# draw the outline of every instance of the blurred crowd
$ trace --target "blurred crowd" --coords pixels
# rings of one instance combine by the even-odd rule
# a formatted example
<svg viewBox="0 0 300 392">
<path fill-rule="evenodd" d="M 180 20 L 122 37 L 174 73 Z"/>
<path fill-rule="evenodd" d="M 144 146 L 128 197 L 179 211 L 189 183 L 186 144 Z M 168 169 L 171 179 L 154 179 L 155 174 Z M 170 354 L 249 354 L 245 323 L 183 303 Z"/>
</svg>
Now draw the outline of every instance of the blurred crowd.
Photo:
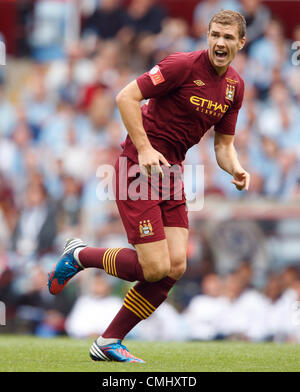
<svg viewBox="0 0 300 392">
<path fill-rule="evenodd" d="M 270 201 L 296 202 L 300 195 L 300 67 L 293 64 L 294 52 L 280 20 L 259 0 L 203 0 L 195 7 L 193 22 L 190 26 L 184 19 L 172 17 L 159 1 L 151 0 L 38 0 L 34 2 L 24 1 L 19 17 L 22 22 L 22 35 L 18 42 L 19 56 L 8 59 L 9 68 L 0 66 L 0 300 L 7 304 L 7 317 L 12 331 L 28 331 L 44 336 L 66 332 L 73 336 L 90 336 L 101 329 L 117 311 L 126 286 L 99 275 L 86 273 L 56 298 L 47 294 L 47 273 L 57 259 L 66 238 L 76 235 L 97 246 L 129 246 L 114 202 L 102 198 L 100 165 L 114 164 L 126 134 L 114 99 L 121 88 L 169 54 L 176 51 L 192 51 L 206 48 L 207 22 L 219 8 L 240 10 L 247 19 L 247 46 L 237 56 L 233 65 L 245 80 L 246 85 L 244 102 L 238 118 L 236 144 L 242 164 L 253 175 L 249 192 L 236 192 L 229 176 L 217 167 L 214 156 L 212 130 L 187 155 L 186 164 L 204 164 L 205 198 L 217 197 L 221 200 L 246 200 L 262 199 Z M 300 277 L 296 267 L 282 268 L 275 273 L 269 271 L 268 249 L 263 249 L 261 228 L 248 225 L 245 234 L 242 226 L 227 227 L 229 248 L 236 244 L 237 252 L 226 252 L 221 242 L 227 239 L 207 226 L 192 220 L 189 254 L 189 270 L 169 301 L 144 323 L 148 327 L 134 331 L 132 336 L 146 339 L 147 328 L 156 339 L 172 336 L 179 339 L 212 339 L 224 337 L 238 337 L 250 340 L 291 340 L 300 342 L 299 319 L 295 305 L 300 299 Z M 239 260 L 250 259 L 258 287 L 253 287 L 241 277 L 244 266 Z M 166 330 L 165 320 L 174 317 L 174 331 Z M 293 41 L 300 41 L 300 24 L 293 31 Z M 193 179 L 187 179 L 186 194 L 196 186 Z M 291 281 L 282 277 L 293 274 Z M 295 231 L 299 237 L 298 222 Z M 94 283 L 86 285 L 88 278 Z M 265 276 L 260 280 L 262 269 Z"/>
</svg>

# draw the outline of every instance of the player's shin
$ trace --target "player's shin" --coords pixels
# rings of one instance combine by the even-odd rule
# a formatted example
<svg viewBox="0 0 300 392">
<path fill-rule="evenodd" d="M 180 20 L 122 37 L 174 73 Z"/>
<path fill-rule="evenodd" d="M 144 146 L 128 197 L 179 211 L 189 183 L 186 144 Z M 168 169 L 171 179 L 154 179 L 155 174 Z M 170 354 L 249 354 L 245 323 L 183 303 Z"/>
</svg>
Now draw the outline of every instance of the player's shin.
<svg viewBox="0 0 300 392">
<path fill-rule="evenodd" d="M 104 333 L 103 332 L 102 337 L 108 339 L 110 338 L 123 340 L 126 335 L 141 321 L 149 317 L 167 297 L 170 290 L 176 282 L 176 280 L 168 276 L 157 282 L 146 282 L 148 281 L 139 282 L 129 290 L 125 297 L 123 305 Z"/>
</svg>

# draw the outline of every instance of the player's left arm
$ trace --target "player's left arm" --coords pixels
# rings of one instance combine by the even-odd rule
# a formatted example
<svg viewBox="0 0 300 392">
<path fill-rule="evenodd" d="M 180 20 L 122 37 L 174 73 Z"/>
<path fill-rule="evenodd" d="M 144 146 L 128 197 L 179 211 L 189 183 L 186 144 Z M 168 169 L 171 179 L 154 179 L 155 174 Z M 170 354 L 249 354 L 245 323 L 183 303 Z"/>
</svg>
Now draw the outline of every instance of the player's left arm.
<svg viewBox="0 0 300 392">
<path fill-rule="evenodd" d="M 241 165 L 239 161 L 237 152 L 234 145 L 234 135 L 223 134 L 219 132 L 215 132 L 214 142 L 214 146 L 216 158 L 219 167 L 228 173 L 233 176 L 232 182 L 238 190 L 248 190 L 250 182 L 250 175 Z"/>
</svg>

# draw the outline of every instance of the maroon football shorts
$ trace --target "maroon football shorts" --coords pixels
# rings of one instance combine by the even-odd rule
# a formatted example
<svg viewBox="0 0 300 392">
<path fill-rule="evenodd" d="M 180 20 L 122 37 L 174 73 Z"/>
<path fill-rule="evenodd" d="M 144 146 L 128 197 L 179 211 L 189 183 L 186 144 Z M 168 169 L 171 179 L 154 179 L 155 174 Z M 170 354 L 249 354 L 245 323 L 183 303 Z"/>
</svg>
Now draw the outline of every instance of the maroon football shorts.
<svg viewBox="0 0 300 392">
<path fill-rule="evenodd" d="M 128 242 L 132 244 L 137 244 L 153 242 L 165 239 L 164 226 L 188 228 L 188 219 L 185 194 L 182 178 L 182 166 L 176 165 L 169 168 L 162 166 L 164 173 L 163 179 L 159 178 L 158 174 L 147 177 L 141 174 L 139 165 L 127 157 L 122 155 L 118 159 L 115 166 L 115 194 L 117 206 L 128 237 Z"/>
</svg>

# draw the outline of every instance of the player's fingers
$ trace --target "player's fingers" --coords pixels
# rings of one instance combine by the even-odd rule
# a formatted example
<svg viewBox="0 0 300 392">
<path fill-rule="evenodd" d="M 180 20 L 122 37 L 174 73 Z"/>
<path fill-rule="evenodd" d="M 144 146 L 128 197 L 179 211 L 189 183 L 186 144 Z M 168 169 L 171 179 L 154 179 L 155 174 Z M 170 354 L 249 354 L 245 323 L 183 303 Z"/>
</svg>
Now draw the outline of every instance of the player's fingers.
<svg viewBox="0 0 300 392">
<path fill-rule="evenodd" d="M 149 173 L 148 174 L 148 170 L 146 166 L 142 165 L 140 165 L 140 169 L 142 174 L 143 175 L 147 177 Z"/>
<path fill-rule="evenodd" d="M 235 180 L 233 181 L 237 181 L 237 185 L 243 189 L 245 189 L 247 191 L 249 189 L 250 179 L 250 175 L 247 173 L 243 173 L 241 177 L 243 177 L 239 180 Z"/>
<path fill-rule="evenodd" d="M 247 174 L 245 180 L 245 190 L 248 191 L 250 183 L 250 176 L 251 175 Z"/>
<path fill-rule="evenodd" d="M 151 174 L 159 174 L 159 175 L 162 179 L 164 176 L 163 171 L 160 165 L 159 164 L 157 165 L 152 165 L 151 168 Z"/>
<path fill-rule="evenodd" d="M 154 164 L 150 165 L 150 164 L 148 165 L 141 165 L 140 168 L 142 174 L 147 177 L 151 177 L 150 176 L 158 173 L 159 175 L 163 176 L 163 173 L 161 168 L 160 165 Z"/>
<path fill-rule="evenodd" d="M 159 154 L 159 161 L 165 165 L 165 166 L 170 167 L 171 167 L 171 166 L 164 156 L 161 154 Z"/>
<path fill-rule="evenodd" d="M 235 185 L 238 190 L 243 190 L 245 187 L 245 182 L 243 181 L 232 180 L 231 182 Z"/>
</svg>

